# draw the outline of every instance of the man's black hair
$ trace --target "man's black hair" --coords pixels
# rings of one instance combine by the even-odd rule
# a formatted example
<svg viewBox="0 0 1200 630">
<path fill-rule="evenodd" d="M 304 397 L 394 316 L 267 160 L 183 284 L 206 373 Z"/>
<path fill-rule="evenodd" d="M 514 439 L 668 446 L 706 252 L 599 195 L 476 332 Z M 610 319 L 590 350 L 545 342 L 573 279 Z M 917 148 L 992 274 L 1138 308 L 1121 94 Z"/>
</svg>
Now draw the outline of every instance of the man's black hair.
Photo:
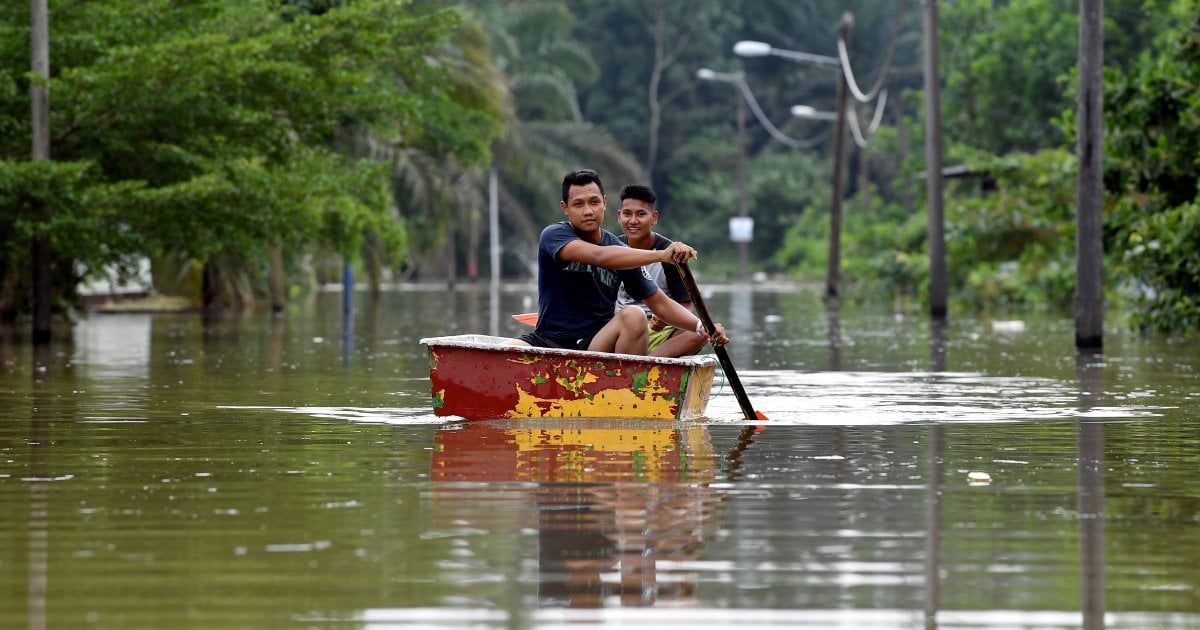
<svg viewBox="0 0 1200 630">
<path fill-rule="evenodd" d="M 650 187 L 643 185 L 632 184 L 624 187 L 620 193 L 620 200 L 632 199 L 644 202 L 648 204 L 654 209 L 656 201 L 656 195 Z"/>
<path fill-rule="evenodd" d="M 591 183 L 596 183 L 602 196 L 605 194 L 603 184 L 598 174 L 594 170 L 588 169 L 579 169 L 568 172 L 564 178 L 562 184 L 562 202 L 567 203 L 569 189 L 573 186 L 584 186 Z"/>
</svg>

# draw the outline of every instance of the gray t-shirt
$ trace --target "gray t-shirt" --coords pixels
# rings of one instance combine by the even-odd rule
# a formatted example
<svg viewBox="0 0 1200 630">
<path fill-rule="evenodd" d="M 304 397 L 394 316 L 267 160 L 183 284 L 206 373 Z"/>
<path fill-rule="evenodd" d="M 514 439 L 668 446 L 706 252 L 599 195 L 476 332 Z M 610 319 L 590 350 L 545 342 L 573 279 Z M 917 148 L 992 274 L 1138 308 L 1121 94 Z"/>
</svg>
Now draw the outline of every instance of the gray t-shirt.
<svg viewBox="0 0 1200 630">
<path fill-rule="evenodd" d="M 658 287 L 663 290 L 674 300 L 682 304 L 691 303 L 691 298 L 677 269 L 674 265 L 665 266 L 657 262 L 643 267 L 645 271 L 653 280 Z M 636 304 L 642 307 L 649 317 L 650 309 L 640 300 L 636 299 L 627 292 L 623 283 L 619 289 L 616 305 L 617 311 L 630 304 Z M 666 250 L 674 241 L 654 232 L 653 250 Z M 617 237 L 624 243 L 628 244 L 628 238 L 623 235 Z"/>
</svg>

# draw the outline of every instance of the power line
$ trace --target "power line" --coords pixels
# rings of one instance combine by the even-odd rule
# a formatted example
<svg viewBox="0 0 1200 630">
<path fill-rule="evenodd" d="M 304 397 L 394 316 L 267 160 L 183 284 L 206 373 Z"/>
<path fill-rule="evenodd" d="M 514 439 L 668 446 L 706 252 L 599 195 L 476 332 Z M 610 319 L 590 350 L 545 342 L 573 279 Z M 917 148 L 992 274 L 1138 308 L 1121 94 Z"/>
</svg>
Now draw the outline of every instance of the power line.
<svg viewBox="0 0 1200 630">
<path fill-rule="evenodd" d="M 893 21 L 893 27 L 887 53 L 883 67 L 879 74 L 875 84 L 868 93 L 864 93 L 857 84 L 850 62 L 849 55 L 845 40 L 839 36 L 838 41 L 838 55 L 848 88 L 856 100 L 863 103 L 873 100 L 879 92 L 888 75 L 900 28 L 900 20 L 907 0 L 901 0 L 897 8 Z"/>
<path fill-rule="evenodd" d="M 828 137 L 829 133 L 825 132 L 812 137 L 800 140 L 795 139 L 785 134 L 773 125 L 762 110 L 745 80 L 741 79 L 736 82 L 751 110 L 760 124 L 764 127 L 773 138 L 788 146 L 795 148 L 812 148 Z"/>
</svg>

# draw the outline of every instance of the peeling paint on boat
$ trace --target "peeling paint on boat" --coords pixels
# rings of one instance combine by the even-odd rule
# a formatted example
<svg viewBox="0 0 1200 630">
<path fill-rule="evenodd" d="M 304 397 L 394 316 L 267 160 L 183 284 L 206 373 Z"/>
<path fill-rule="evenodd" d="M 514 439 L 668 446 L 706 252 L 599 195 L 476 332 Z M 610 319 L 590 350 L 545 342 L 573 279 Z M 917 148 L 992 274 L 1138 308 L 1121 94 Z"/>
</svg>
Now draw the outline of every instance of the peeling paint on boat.
<svg viewBox="0 0 1200 630">
<path fill-rule="evenodd" d="M 483 335 L 458 335 L 420 340 L 429 348 L 434 413 L 452 415 L 474 420 L 481 419 L 536 417 L 595 417 L 685 419 L 703 415 L 711 389 L 716 362 L 710 357 L 690 357 L 675 359 L 619 354 L 515 346 L 510 339 Z"/>
</svg>

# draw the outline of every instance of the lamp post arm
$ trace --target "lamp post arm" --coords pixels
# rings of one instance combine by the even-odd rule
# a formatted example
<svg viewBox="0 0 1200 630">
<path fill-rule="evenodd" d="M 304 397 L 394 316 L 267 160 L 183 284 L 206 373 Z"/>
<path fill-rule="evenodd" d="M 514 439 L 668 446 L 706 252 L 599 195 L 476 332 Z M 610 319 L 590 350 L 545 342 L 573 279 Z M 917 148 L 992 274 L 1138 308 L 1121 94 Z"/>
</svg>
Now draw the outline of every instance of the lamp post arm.
<svg viewBox="0 0 1200 630">
<path fill-rule="evenodd" d="M 797 51 L 776 49 L 773 48 L 770 54 L 791 60 L 803 63 L 834 69 L 840 68 L 842 64 L 838 58 L 834 57 Z"/>
</svg>

